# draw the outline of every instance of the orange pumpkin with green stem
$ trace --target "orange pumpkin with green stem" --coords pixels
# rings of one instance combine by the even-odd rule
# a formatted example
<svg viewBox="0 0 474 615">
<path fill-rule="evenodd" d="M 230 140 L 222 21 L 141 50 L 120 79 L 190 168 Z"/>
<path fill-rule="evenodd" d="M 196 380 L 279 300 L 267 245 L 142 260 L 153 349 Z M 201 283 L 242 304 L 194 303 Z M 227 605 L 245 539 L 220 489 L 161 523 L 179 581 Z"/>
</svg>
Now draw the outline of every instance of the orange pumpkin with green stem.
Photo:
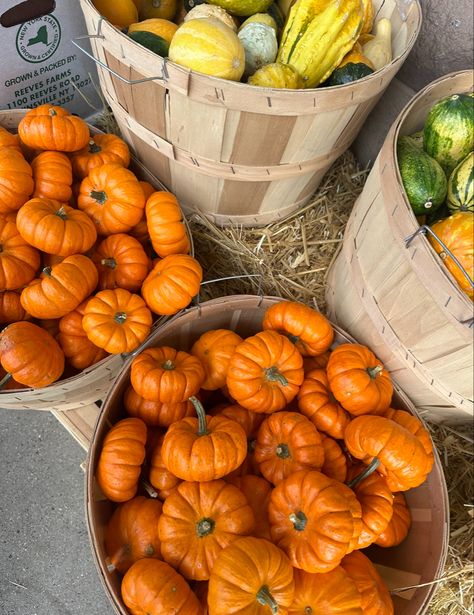
<svg viewBox="0 0 474 615">
<path fill-rule="evenodd" d="M 305 417 L 298 412 L 276 412 L 266 418 L 259 429 L 255 450 L 255 458 L 263 475 L 267 480 L 276 485 L 293 473 L 300 470 L 319 470 L 324 463 L 324 450 L 322 446 L 321 437 L 314 425 Z"/>
<path fill-rule="evenodd" d="M 163 191 L 156 191 L 147 199 L 145 210 L 148 230 L 151 242 L 154 249 L 158 256 L 162 258 L 174 254 L 187 254 L 190 249 L 190 243 L 186 227 L 183 221 L 183 215 L 177 199 L 172 193 Z"/>
<path fill-rule="evenodd" d="M 191 354 L 199 358 L 206 371 L 206 378 L 202 386 L 203 389 L 210 390 L 217 390 L 225 385 L 229 362 L 236 348 L 243 340 L 238 334 L 230 330 L 221 329 L 207 331 L 201 335 L 191 348 Z"/>
<path fill-rule="evenodd" d="M 99 276 L 98 286 L 100 290 L 120 288 L 133 292 L 138 292 L 149 271 L 150 261 L 139 241 L 129 235 L 122 233 L 118 233 L 108 237 L 101 242 L 94 251 L 92 259 L 96 265 Z"/>
<path fill-rule="evenodd" d="M 96 226 L 98 234 L 105 235 L 120 233 L 125 233 L 134 227 L 141 220 L 145 205 L 145 196 L 137 178 L 131 171 L 116 163 L 110 163 L 92 169 L 88 176 L 82 181 L 77 201 L 78 208 L 86 213 L 92 220 Z"/>
<path fill-rule="evenodd" d="M 333 328 L 325 316 L 302 303 L 289 301 L 282 301 L 266 309 L 262 325 L 264 330 L 269 329 L 275 330 L 286 336 L 292 341 L 303 356 L 312 356 L 322 354 L 331 346 L 334 336 Z"/>
<path fill-rule="evenodd" d="M 55 151 L 44 151 L 37 155 L 33 160 L 31 164 L 35 186 L 33 197 L 37 197 L 51 199 L 65 203 L 69 202 L 72 196 L 72 185 L 73 179 L 71 162 L 67 156 L 63 153 Z"/>
<path fill-rule="evenodd" d="M 131 365 L 131 383 L 136 393 L 147 400 L 165 403 L 180 403 L 186 401 L 192 396 L 197 394 L 205 377 L 205 371 L 199 359 L 183 351 L 178 351 L 170 347 L 153 347 L 146 349 L 135 357 Z"/>
<path fill-rule="evenodd" d="M 379 359 L 365 346 L 358 344 L 347 344 L 338 345 L 332 352 L 327 365 L 327 373 L 330 389 L 335 397 L 346 411 L 356 416 L 363 414 L 379 414 L 388 409 L 392 397 L 393 387 L 390 376 Z"/>
<path fill-rule="evenodd" d="M 110 429 L 104 439 L 96 470 L 96 479 L 105 497 L 114 502 L 125 502 L 135 497 L 138 487 L 138 482 L 141 471 L 141 467 L 145 459 L 145 445 L 147 437 L 147 428 L 144 422 L 136 418 L 129 418 L 121 420 Z"/>
<path fill-rule="evenodd" d="M 163 505 L 163 512 L 158 525 L 163 559 L 173 566 L 187 579 L 200 580 L 209 579 L 213 565 L 220 551 L 239 537 L 250 534 L 255 524 L 254 514 L 243 493 L 236 487 L 221 480 L 212 480 L 205 482 L 182 482 L 173 493 L 168 496 Z"/>
<path fill-rule="evenodd" d="M 152 558 L 161 559 L 160 541 L 158 531 L 158 523 L 162 509 L 161 502 L 155 499 L 151 499 L 140 496 L 136 497 L 118 506 L 114 511 L 107 525 L 104 539 L 106 552 L 109 560 L 108 565 L 109 572 L 114 569 L 123 574 L 127 571 L 134 562 L 144 558 Z"/>
<path fill-rule="evenodd" d="M 259 413 L 271 413 L 285 408 L 296 396 L 304 378 L 302 357 L 293 344 L 284 336 L 271 330 L 258 333 L 254 336 L 248 338 L 238 345 L 229 362 L 226 383 L 230 394 L 238 404 L 251 411 Z"/>
<path fill-rule="evenodd" d="M 15 290 L 29 283 L 35 276 L 36 272 L 40 266 L 40 256 L 39 252 L 20 236 L 16 224 L 6 218 L 0 217 L 0 290 Z"/>
<path fill-rule="evenodd" d="M 207 417 L 201 404 L 196 397 L 190 398 L 195 407 L 198 417 L 187 417 L 170 425 L 164 439 L 161 453 L 164 464 L 175 476 L 187 481 L 206 481 L 219 479 L 238 468 L 245 458 L 247 451 L 247 441 L 245 432 L 239 424 L 224 417 Z"/>
<path fill-rule="evenodd" d="M 56 200 L 41 197 L 29 200 L 18 211 L 16 223 L 19 233 L 29 244 L 46 253 L 64 257 L 87 252 L 94 244 L 97 238 L 96 228 L 88 216 L 82 212 Z"/>
<path fill-rule="evenodd" d="M 34 324 L 26 321 L 22 321 L 8 325 L 0 334 L 0 364 L 7 373 L 2 380 L 0 387 L 12 376 L 19 383 L 34 388 L 44 387 L 58 380 L 64 371 L 64 355 L 58 344 L 48 332 Z"/>
<path fill-rule="evenodd" d="M 122 166 L 127 168 L 130 163 L 130 152 L 127 144 L 119 137 L 113 134 L 97 134 L 92 136 L 87 145 L 82 149 L 72 154 L 71 159 L 72 167 L 75 177 L 79 179 L 83 179 L 88 176 L 91 170 L 102 165 L 112 163 L 120 164 Z"/>
<path fill-rule="evenodd" d="M 74 152 L 86 146 L 89 140 L 89 129 L 85 121 L 61 107 L 48 104 L 44 104 L 35 108 L 28 110 L 20 121 L 18 131 L 21 141 L 32 149 L 66 152 Z"/>
<path fill-rule="evenodd" d="M 90 259 L 83 255 L 78 254 L 67 257 L 59 264 L 50 268 L 44 268 L 41 275 L 41 279 L 35 279 L 22 291 L 21 302 L 24 309 L 36 318 L 44 319 L 59 318 L 75 309 L 96 288 L 98 279 L 97 269 Z"/>
<path fill-rule="evenodd" d="M 128 353 L 136 349 L 146 338 L 150 332 L 152 321 L 151 313 L 140 296 L 121 288 L 117 288 L 113 290 L 102 290 L 89 300 L 85 308 L 82 325 L 88 338 L 92 343 L 110 353 Z"/>
</svg>

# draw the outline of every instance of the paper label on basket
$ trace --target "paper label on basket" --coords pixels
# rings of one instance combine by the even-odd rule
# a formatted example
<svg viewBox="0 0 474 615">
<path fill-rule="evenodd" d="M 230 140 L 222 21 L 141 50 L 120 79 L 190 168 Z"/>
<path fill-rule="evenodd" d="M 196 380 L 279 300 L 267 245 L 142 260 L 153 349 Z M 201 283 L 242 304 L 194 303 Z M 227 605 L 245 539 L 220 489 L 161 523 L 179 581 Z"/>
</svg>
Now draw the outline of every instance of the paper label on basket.
<svg viewBox="0 0 474 615">
<path fill-rule="evenodd" d="M 98 83 L 95 64 L 74 46 L 70 40 L 87 32 L 79 2 L 75 0 L 35 0 L 17 1 L 3 0 L 0 4 L 0 39 L 2 43 L 3 54 L 0 66 L 0 109 L 30 108 L 49 103 L 62 106 L 86 119 L 102 108 L 102 103 L 93 82 Z"/>
</svg>

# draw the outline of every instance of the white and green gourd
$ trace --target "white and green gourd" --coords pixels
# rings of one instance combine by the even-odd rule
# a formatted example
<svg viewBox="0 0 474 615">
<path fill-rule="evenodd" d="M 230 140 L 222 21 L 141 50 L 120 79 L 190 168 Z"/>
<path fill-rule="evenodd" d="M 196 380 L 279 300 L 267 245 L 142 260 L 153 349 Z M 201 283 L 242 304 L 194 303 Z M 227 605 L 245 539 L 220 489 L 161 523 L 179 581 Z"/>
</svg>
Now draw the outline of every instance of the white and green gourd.
<svg viewBox="0 0 474 615">
<path fill-rule="evenodd" d="M 244 78 L 252 75 L 260 68 L 275 61 L 278 50 L 278 44 L 275 29 L 271 26 L 264 23 L 256 22 L 250 22 L 241 29 L 238 33 L 238 37 L 241 42 L 245 52 L 245 63 Z"/>
</svg>

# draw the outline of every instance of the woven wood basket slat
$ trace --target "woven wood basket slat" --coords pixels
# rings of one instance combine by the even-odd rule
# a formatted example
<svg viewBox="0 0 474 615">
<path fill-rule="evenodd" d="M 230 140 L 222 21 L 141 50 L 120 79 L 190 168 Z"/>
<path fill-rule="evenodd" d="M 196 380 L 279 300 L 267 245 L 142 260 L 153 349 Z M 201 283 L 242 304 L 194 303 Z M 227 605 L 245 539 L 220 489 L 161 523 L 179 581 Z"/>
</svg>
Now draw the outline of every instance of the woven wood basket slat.
<svg viewBox="0 0 474 615">
<path fill-rule="evenodd" d="M 435 465 L 426 482 L 419 487 L 405 493 L 413 516 L 413 525 L 407 538 L 399 547 L 388 549 L 372 547 L 366 552 L 377 566 L 389 588 L 393 589 L 431 582 L 442 574 L 447 552 L 449 529 L 448 495 L 440 460 L 435 450 Z M 116 572 L 108 572 L 104 544 L 104 532 L 113 510 L 113 504 L 104 498 L 95 480 L 95 473 L 104 437 L 111 425 L 124 417 L 123 411 L 122 396 L 129 383 L 130 362 L 128 361 L 108 394 L 94 432 L 87 460 L 86 495 L 86 510 L 88 529 L 92 545 L 95 562 L 102 582 L 116 612 L 120 615 L 129 615 L 120 597 L 120 579 Z M 266 308 L 281 300 L 277 298 L 239 295 L 215 299 L 186 310 L 163 325 L 146 343 L 151 346 L 170 345 L 182 350 L 189 350 L 194 341 L 204 332 L 210 329 L 225 328 L 233 329 L 243 337 L 255 334 L 260 329 Z M 429 601 L 435 590 L 435 584 L 412 589 L 393 596 L 396 615 L 420 615 L 427 612 Z M 395 405 L 416 414 L 415 408 L 401 390 L 397 388 L 394 400 Z M 355 341 L 336 326 L 336 344 Z"/>
<path fill-rule="evenodd" d="M 379 71 L 363 79 L 341 87 L 289 90 L 256 87 L 215 78 L 188 70 L 156 55 L 133 41 L 100 17 L 90 0 L 80 0 L 94 56 L 99 63 L 98 72 L 104 96 L 112 108 L 122 133 L 137 155 L 178 197 L 187 213 L 198 210 L 219 224 L 239 223 L 248 226 L 260 226 L 285 217 L 307 202 L 330 166 L 352 143 L 371 110 L 401 67 L 416 39 L 421 25 L 421 10 L 418 0 L 401 3 L 391 0 L 374 0 L 378 18 L 387 17 L 392 21 L 394 60 Z"/>
<path fill-rule="evenodd" d="M 432 83 L 414 97 L 393 124 L 361 194 L 355 205 L 346 228 L 343 245 L 329 272 L 326 296 L 329 316 L 362 342 L 370 346 L 393 373 L 394 377 L 422 414 L 433 421 L 470 422 L 474 414 L 473 393 L 474 348 L 472 343 L 473 327 L 473 303 L 461 290 L 424 235 L 416 236 L 407 248 L 405 240 L 419 229 L 419 224 L 405 195 L 396 159 L 396 143 L 399 135 L 411 134 L 422 127 L 431 106 L 440 99 L 455 93 L 471 91 L 473 87 L 473 71 L 464 71 L 451 74 Z"/>
</svg>

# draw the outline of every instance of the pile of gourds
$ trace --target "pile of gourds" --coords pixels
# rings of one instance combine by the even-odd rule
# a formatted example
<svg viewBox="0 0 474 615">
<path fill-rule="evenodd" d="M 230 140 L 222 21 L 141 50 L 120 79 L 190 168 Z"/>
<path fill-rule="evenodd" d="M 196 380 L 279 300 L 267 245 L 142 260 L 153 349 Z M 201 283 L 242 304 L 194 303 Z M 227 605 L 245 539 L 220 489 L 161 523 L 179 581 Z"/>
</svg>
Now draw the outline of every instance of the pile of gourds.
<svg viewBox="0 0 474 615">
<path fill-rule="evenodd" d="M 430 109 L 422 130 L 408 136 L 399 137 L 397 145 L 397 158 L 400 174 L 407 198 L 420 224 L 429 224 L 436 237 L 428 234 L 428 240 L 464 293 L 474 300 L 474 93 L 455 93 L 438 101 Z M 446 251 L 445 246 L 463 267 L 470 281 L 455 261 Z"/>
<path fill-rule="evenodd" d="M 374 29 L 374 9 L 371 0 L 297 0 L 291 4 L 285 0 L 275 3 L 271 0 L 208 0 L 207 4 L 200 0 L 186 0 L 180 5 L 174 0 L 122 0 L 118 3 L 110 0 L 92 0 L 98 11 L 116 26 L 123 29 L 132 39 L 156 53 L 192 70 L 224 79 L 238 81 L 242 79 L 253 86 L 293 89 L 341 85 L 367 76 L 391 62 L 391 21 L 385 18 L 379 20 Z"/>
<path fill-rule="evenodd" d="M 155 315 L 173 314 L 186 307 L 199 288 L 203 273 L 199 264 L 189 253 L 190 242 L 178 202 L 172 194 L 155 190 L 149 183 L 140 181 L 128 167 L 131 155 L 125 141 L 112 134 L 90 134 L 87 123 L 60 107 L 43 105 L 25 113 L 15 135 L 0 126 L 0 324 L 4 327 L 0 335 L 0 363 L 5 373 L 2 383 L 9 388 L 44 387 L 66 375 L 86 369 L 112 353 L 127 353 L 137 348 L 148 336 Z"/>
<path fill-rule="evenodd" d="M 131 614 L 166 615 L 238 615 L 362 613 L 393 614 L 393 604 L 386 586 L 362 550 L 373 543 L 385 547 L 401 544 L 410 529 L 411 519 L 404 492 L 425 482 L 434 462 L 431 437 L 418 419 L 406 411 L 390 408 L 393 390 L 390 374 L 366 346 L 346 343 L 332 348 L 334 332 L 326 317 L 299 302 L 281 301 L 266 309 L 261 330 L 245 340 L 232 330 L 221 329 L 205 331 L 186 351 L 165 347 L 149 347 L 134 358 L 122 404 L 129 416 L 116 422 L 104 437 L 96 469 L 96 480 L 105 497 L 117 504 L 104 531 L 108 570 L 120 572 L 122 599 Z"/>
</svg>

